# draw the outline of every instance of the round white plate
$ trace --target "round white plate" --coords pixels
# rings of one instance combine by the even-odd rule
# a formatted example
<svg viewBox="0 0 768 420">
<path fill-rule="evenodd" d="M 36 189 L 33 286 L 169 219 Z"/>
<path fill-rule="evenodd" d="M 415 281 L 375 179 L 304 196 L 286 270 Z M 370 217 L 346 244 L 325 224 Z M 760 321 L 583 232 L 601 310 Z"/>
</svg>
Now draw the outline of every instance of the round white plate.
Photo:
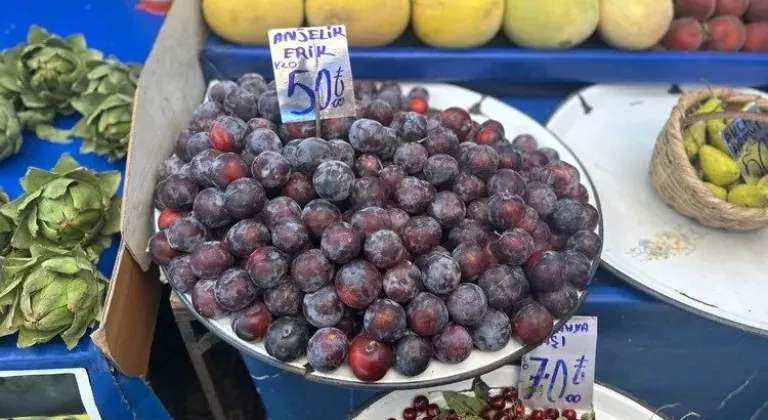
<svg viewBox="0 0 768 420">
<path fill-rule="evenodd" d="M 763 299 L 768 291 L 768 278 L 764 255 L 768 247 L 768 229 L 738 233 L 709 228 L 681 215 L 664 203 L 651 187 L 649 179 L 649 162 L 656 139 L 678 99 L 678 95 L 669 93 L 669 86 L 638 86 L 594 85 L 571 96 L 551 116 L 547 127 L 558 136 L 578 155 L 600 193 L 603 216 L 609 230 L 605 236 L 602 257 L 603 262 L 625 280 L 662 299 L 708 318 L 745 330 L 768 336 L 768 307 Z M 680 86 L 685 91 L 694 87 Z"/>
<path fill-rule="evenodd" d="M 394 391 L 372 399 L 349 416 L 347 420 L 383 420 L 391 417 L 396 418 L 401 418 L 402 410 L 411 405 L 414 397 L 418 395 L 424 395 L 432 402 L 444 407 L 445 401 L 442 396 L 442 391 L 471 391 L 472 379 L 461 382 L 418 390 Z M 593 403 L 596 419 L 601 420 L 666 420 L 662 414 L 656 414 L 643 404 L 633 399 L 621 392 L 600 384 L 594 384 Z M 481 379 L 493 389 L 497 389 L 509 386 L 516 386 L 519 376 L 519 366 L 506 366 L 482 376 Z"/>
<path fill-rule="evenodd" d="M 505 348 L 495 352 L 488 352 L 474 349 L 468 359 L 459 364 L 446 364 L 434 359 L 425 372 L 415 377 L 407 377 L 399 373 L 395 368 L 391 368 L 384 378 L 376 382 L 370 383 L 359 381 L 346 364 L 332 374 L 310 370 L 305 357 L 289 363 L 283 363 L 267 354 L 262 342 L 246 342 L 237 338 L 231 328 L 231 316 L 213 320 L 205 319 L 199 316 L 192 308 L 189 295 L 179 295 L 181 300 L 205 326 L 240 351 L 283 369 L 304 375 L 307 379 L 341 386 L 389 389 L 419 388 L 464 380 L 491 371 L 520 358 L 533 349 L 512 338 Z M 582 182 L 588 191 L 591 203 L 600 213 L 600 204 L 594 189 L 585 170 L 568 148 L 546 129 L 528 116 L 496 99 L 453 85 L 443 84 L 418 84 L 429 90 L 431 107 L 442 109 L 453 106 L 473 110 L 473 119 L 479 122 L 494 118 L 503 124 L 508 138 L 512 139 L 519 134 L 527 133 L 532 135 L 538 140 L 540 145 L 555 148 L 562 159 L 579 168 Z M 407 92 L 416 84 L 402 84 L 403 90 Z M 559 328 L 566 320 L 558 320 L 552 330 Z M 597 233 L 603 237 L 602 217 Z M 591 277 L 596 270 L 598 264 L 592 264 Z M 580 292 L 580 304 L 586 296 L 585 292 Z"/>
</svg>

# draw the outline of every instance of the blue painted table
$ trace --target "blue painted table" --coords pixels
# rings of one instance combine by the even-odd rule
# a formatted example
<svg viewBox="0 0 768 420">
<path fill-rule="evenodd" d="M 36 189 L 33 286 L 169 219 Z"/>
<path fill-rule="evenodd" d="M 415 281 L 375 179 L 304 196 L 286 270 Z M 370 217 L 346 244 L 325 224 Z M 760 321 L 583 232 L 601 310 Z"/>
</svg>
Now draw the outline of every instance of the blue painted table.
<svg viewBox="0 0 768 420">
<path fill-rule="evenodd" d="M 78 32 L 85 33 L 89 46 L 99 49 L 124 61 L 144 62 L 162 23 L 162 18 L 135 11 L 134 2 L 125 0 L 106 2 L 79 0 L 60 1 L 56 0 L 27 0 L 21 4 L 5 7 L 0 15 L 0 48 L 8 48 L 25 40 L 28 26 L 36 24 L 63 36 Z M 0 338 L 0 370 L 52 369 L 57 368 L 83 368 L 87 370 L 97 406 L 103 419 L 165 419 L 170 418 L 160 402 L 141 378 L 126 377 L 113 369 L 97 346 L 85 337 L 73 351 L 68 351 L 62 342 L 57 340 L 27 349 L 16 349 L 15 337 Z M 64 146 L 41 141 L 28 132 L 20 154 L 0 163 L 0 184 L 13 199 L 20 193 L 19 178 L 23 176 L 28 165 L 51 169 L 62 153 L 70 153 L 83 165 L 100 171 L 125 169 L 124 162 L 109 163 L 97 155 L 79 155 L 79 140 Z M 112 247 L 104 253 L 100 260 L 99 269 L 108 276 L 112 272 L 119 238 L 115 237 Z M 76 118 L 64 118 L 61 126 L 72 126 Z"/>
</svg>

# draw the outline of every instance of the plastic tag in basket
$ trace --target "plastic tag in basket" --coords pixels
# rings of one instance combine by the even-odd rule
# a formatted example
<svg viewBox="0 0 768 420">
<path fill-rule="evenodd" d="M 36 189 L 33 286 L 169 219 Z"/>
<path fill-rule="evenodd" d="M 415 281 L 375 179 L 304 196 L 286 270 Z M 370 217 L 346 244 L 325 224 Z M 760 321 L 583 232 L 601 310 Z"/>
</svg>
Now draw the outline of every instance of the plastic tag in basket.
<svg viewBox="0 0 768 420">
<path fill-rule="evenodd" d="M 755 184 L 764 176 L 768 174 L 768 124 L 760 122 L 737 118 L 731 121 L 720 133 L 732 156 L 740 166 L 743 178 L 747 184 Z M 754 103 L 749 103 L 741 111 L 755 113 L 760 113 L 760 108 Z"/>
</svg>

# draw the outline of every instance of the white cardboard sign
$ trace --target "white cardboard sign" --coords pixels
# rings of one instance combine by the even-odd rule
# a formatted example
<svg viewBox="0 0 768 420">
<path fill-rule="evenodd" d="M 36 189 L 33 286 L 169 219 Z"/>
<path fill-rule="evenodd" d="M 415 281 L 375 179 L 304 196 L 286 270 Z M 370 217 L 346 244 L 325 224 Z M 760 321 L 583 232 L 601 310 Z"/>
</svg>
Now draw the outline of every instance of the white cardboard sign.
<svg viewBox="0 0 768 420">
<path fill-rule="evenodd" d="M 341 24 L 323 27 L 273 29 L 268 32 L 269 42 L 277 93 L 281 111 L 282 123 L 355 116 L 355 103 L 352 77 L 345 26 Z"/>
<path fill-rule="evenodd" d="M 577 411 L 592 411 L 597 335 L 597 317 L 574 316 L 545 342 L 522 358 L 519 383 L 520 397 L 529 408 L 571 408 Z"/>
</svg>

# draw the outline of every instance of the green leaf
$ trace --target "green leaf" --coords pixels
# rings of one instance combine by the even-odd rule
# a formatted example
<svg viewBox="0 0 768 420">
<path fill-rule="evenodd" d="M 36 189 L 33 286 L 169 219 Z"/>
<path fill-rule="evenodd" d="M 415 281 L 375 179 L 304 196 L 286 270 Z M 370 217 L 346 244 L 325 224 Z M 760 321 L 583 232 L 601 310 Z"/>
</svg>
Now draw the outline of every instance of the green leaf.
<svg viewBox="0 0 768 420">
<path fill-rule="evenodd" d="M 9 277 L 3 285 L 3 287 L 0 291 L 0 298 L 4 305 L 9 303 L 16 299 L 16 290 L 18 290 L 18 287 L 24 278 L 24 275 L 11 275 L 10 270 L 6 273 Z"/>
<path fill-rule="evenodd" d="M 100 103 L 99 108 L 102 109 L 107 109 L 115 107 L 124 106 L 131 102 L 131 98 L 121 94 L 115 94 L 109 96 Z"/>
<path fill-rule="evenodd" d="M 31 25 L 28 32 L 27 41 L 30 44 L 35 44 L 43 42 L 51 36 L 45 29 L 36 25 Z"/>
<path fill-rule="evenodd" d="M 16 92 L 20 91 L 19 83 L 15 76 L 10 73 L 4 69 L 4 66 L 0 66 L 0 86 L 6 89 Z"/>
<path fill-rule="evenodd" d="M 29 109 L 18 112 L 18 116 L 24 127 L 33 127 L 40 124 L 47 124 L 54 120 L 55 115 L 55 111 L 42 109 Z"/>
<path fill-rule="evenodd" d="M 36 328 L 43 331 L 48 331 L 61 328 L 62 327 L 69 327 L 74 319 L 74 314 L 65 306 L 59 306 L 44 314 L 35 324 Z"/>
<path fill-rule="evenodd" d="M 10 49 L 6 50 L 2 53 L 2 59 L 3 63 L 7 64 L 10 72 L 16 73 L 19 60 L 23 51 L 26 47 L 26 43 L 21 43 L 16 46 Z"/>
<path fill-rule="evenodd" d="M 8 205 L 18 202 L 18 206 L 20 217 L 24 216 L 26 212 L 28 212 L 33 209 L 33 205 L 38 198 L 42 196 L 42 190 L 38 189 L 24 194 Z"/>
<path fill-rule="evenodd" d="M 87 140 L 91 138 L 93 134 L 90 128 L 87 124 L 86 118 L 81 118 L 75 125 L 72 129 L 72 134 L 73 136 L 82 138 L 83 140 Z M 81 153 L 88 153 L 84 152 L 81 148 Z"/>
<path fill-rule="evenodd" d="M 82 278 L 78 278 L 68 282 L 66 293 L 67 308 L 72 312 L 76 312 L 90 307 L 95 303 L 96 293 L 97 291 L 95 285 L 92 281 Z"/>
<path fill-rule="evenodd" d="M 82 168 L 82 166 L 69 154 L 65 152 L 59 159 L 53 169 L 53 172 L 60 174 L 62 174 Z"/>
<path fill-rule="evenodd" d="M 16 333 L 23 324 L 23 315 L 19 307 L 19 300 L 20 290 L 18 289 L 13 293 L 12 300 L 12 304 L 6 313 L 0 324 L 0 337 L 10 335 Z"/>
<path fill-rule="evenodd" d="M 27 223 L 19 223 L 14 233 L 12 239 L 11 244 L 14 248 L 23 249 L 28 249 L 30 246 L 31 238 L 31 234 L 27 226 Z"/>
<path fill-rule="evenodd" d="M 47 105 L 45 101 L 36 94 L 36 92 L 30 91 L 22 91 L 20 96 L 21 100 L 24 105 L 29 108 L 45 108 Z"/>
<path fill-rule="evenodd" d="M 486 406 L 486 403 L 481 399 L 452 391 L 443 391 L 442 394 L 448 407 L 460 415 L 464 414 L 479 415 L 481 410 Z"/>
<path fill-rule="evenodd" d="M 82 53 L 82 56 L 83 60 L 88 61 L 93 61 L 102 60 L 104 56 L 103 57 L 103 53 L 97 50 L 93 49 L 87 49 L 86 51 Z"/>
<path fill-rule="evenodd" d="M 100 210 L 98 211 L 106 210 L 100 193 L 101 191 L 92 185 L 86 185 L 82 183 L 73 183 L 69 189 L 69 193 L 75 208 L 80 211 L 87 210 Z"/>
<path fill-rule="evenodd" d="M 95 322 L 93 315 L 90 311 L 80 311 L 75 313 L 74 319 L 69 327 L 61 333 L 61 337 L 69 350 L 75 347 L 84 334 L 89 325 Z"/>
<path fill-rule="evenodd" d="M 57 36 L 51 36 L 42 44 L 44 50 L 47 46 L 48 49 L 60 49 L 72 54 L 75 55 L 71 48 L 64 40 Z"/>
<path fill-rule="evenodd" d="M 43 186 L 41 196 L 45 198 L 56 199 L 61 197 L 65 195 L 68 191 L 70 186 L 77 182 L 68 178 L 60 177 L 52 180 Z"/>
<path fill-rule="evenodd" d="M 17 343 L 18 348 L 26 348 L 31 346 L 49 341 L 54 337 L 66 330 L 66 327 L 51 331 L 41 331 L 25 328 L 20 328 Z"/>
<path fill-rule="evenodd" d="M 41 188 L 47 183 L 58 177 L 56 174 L 36 168 L 30 167 L 24 177 L 20 181 L 24 191 L 28 193 L 32 192 Z"/>
<path fill-rule="evenodd" d="M 81 270 L 78 264 L 76 259 L 71 257 L 58 257 L 54 258 L 51 258 L 43 262 L 42 265 L 46 269 L 57 273 L 73 275 L 78 273 Z"/>
<path fill-rule="evenodd" d="M 88 137 L 84 137 L 83 141 L 82 141 L 80 149 L 80 153 L 85 154 L 90 153 L 94 153 L 96 149 L 96 142 L 94 138 Z"/>
<path fill-rule="evenodd" d="M 62 144 L 67 144 L 72 141 L 71 136 L 72 134 L 70 130 L 58 129 L 53 126 L 45 124 L 39 124 L 34 127 L 35 133 L 38 138 L 49 141 L 53 143 Z"/>
<path fill-rule="evenodd" d="M 94 92 L 94 93 L 83 94 L 80 98 L 73 99 L 72 105 L 75 109 L 86 117 L 91 115 L 108 96 L 109 95 Z"/>
<path fill-rule="evenodd" d="M 121 173 L 118 171 L 107 171 L 98 174 L 97 176 L 99 180 L 98 184 L 100 188 L 103 192 L 106 197 L 114 197 L 121 184 Z"/>
<path fill-rule="evenodd" d="M 33 206 L 30 212 L 26 212 L 26 222 L 25 224 L 29 233 L 31 239 L 33 239 L 37 236 L 38 232 L 38 228 L 36 216 L 36 212 Z"/>
<path fill-rule="evenodd" d="M 87 74 L 83 73 L 72 85 L 72 91 L 80 93 L 85 92 L 88 86 L 89 82 L 88 77 L 87 79 Z M 71 99 L 75 101 L 76 98 Z"/>
<path fill-rule="evenodd" d="M 87 46 L 85 38 L 82 34 L 74 34 L 64 39 L 68 45 L 74 49 L 86 49 Z"/>
<path fill-rule="evenodd" d="M 105 218 L 105 223 L 102 227 L 101 232 L 102 235 L 108 235 L 110 236 L 120 231 L 121 211 L 122 200 L 119 196 L 113 200 L 108 212 Z"/>
<path fill-rule="evenodd" d="M 106 62 L 88 62 L 89 65 L 93 66 L 92 70 L 88 72 L 87 77 L 92 80 L 100 78 L 107 76 L 110 72 L 115 71 L 114 61 L 108 59 Z M 92 65 L 97 64 L 94 66 Z"/>
</svg>

